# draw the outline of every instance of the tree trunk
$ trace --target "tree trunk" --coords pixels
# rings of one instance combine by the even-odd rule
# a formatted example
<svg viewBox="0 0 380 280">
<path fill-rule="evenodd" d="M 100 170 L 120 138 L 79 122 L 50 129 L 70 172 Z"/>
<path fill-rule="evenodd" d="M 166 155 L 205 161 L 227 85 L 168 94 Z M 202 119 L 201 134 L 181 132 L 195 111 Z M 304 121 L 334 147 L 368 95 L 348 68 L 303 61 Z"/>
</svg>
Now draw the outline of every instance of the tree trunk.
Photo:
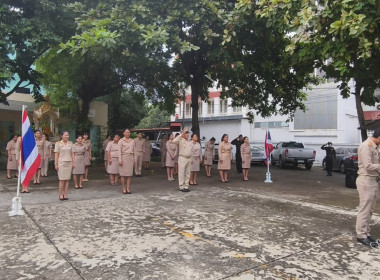
<svg viewBox="0 0 380 280">
<path fill-rule="evenodd" d="M 90 106 L 90 101 L 85 99 L 82 99 L 81 109 L 78 115 L 77 123 L 77 127 L 76 129 L 82 133 L 84 132 L 88 132 L 90 128 L 90 122 L 88 119 L 89 110 Z"/>
<path fill-rule="evenodd" d="M 361 102 L 361 96 L 360 94 L 362 89 L 362 85 L 360 83 L 356 83 L 354 96 L 355 95 L 356 106 L 359 122 L 360 127 L 364 126 L 365 125 L 365 121 L 364 114 Z M 362 141 L 365 141 L 367 138 L 367 130 L 363 128 L 361 128 L 361 135 Z"/>
<path fill-rule="evenodd" d="M 201 88 L 202 88 L 199 82 L 195 79 L 194 78 L 191 84 L 191 99 L 192 105 L 191 103 L 192 111 L 192 127 L 191 129 L 193 134 L 197 134 L 198 135 L 198 139 L 200 139 L 200 130 L 198 118 L 198 112 L 199 110 L 198 101 L 200 94 Z"/>
</svg>

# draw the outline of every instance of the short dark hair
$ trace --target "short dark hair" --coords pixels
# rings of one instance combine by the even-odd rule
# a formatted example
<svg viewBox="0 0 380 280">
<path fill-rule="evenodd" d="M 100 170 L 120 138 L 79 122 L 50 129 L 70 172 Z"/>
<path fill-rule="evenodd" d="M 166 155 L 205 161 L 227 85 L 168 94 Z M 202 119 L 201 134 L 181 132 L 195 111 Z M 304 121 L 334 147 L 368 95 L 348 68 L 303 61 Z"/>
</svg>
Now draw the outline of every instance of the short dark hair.
<svg viewBox="0 0 380 280">
<path fill-rule="evenodd" d="M 216 141 L 216 140 L 213 136 L 212 138 L 211 136 L 210 141 Z"/>
<path fill-rule="evenodd" d="M 375 138 L 376 138 L 380 137 L 380 127 L 379 127 L 375 129 L 373 135 L 371 135 Z"/>
</svg>

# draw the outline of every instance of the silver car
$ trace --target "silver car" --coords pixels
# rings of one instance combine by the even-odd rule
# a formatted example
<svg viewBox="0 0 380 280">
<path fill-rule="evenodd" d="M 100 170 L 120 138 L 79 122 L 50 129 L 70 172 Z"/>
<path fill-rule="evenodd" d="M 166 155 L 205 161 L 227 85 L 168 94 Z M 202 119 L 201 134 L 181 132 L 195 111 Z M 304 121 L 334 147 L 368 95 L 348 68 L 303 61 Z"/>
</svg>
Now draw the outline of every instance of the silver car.
<svg viewBox="0 0 380 280">
<path fill-rule="evenodd" d="M 251 163 L 251 164 L 255 163 L 264 164 L 266 159 L 265 151 L 263 146 L 250 144 L 252 154 Z"/>
</svg>

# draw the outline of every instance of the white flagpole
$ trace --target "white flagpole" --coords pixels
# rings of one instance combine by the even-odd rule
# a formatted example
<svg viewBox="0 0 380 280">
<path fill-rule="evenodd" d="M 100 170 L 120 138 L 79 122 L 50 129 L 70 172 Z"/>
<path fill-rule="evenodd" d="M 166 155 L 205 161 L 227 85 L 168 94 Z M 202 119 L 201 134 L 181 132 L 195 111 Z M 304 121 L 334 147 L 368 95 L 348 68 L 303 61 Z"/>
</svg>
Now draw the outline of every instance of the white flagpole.
<svg viewBox="0 0 380 280">
<path fill-rule="evenodd" d="M 12 202 L 12 209 L 9 213 L 9 216 L 23 215 L 25 214 L 22 208 L 22 200 L 20 195 L 21 175 L 21 171 L 22 163 L 21 165 L 22 159 L 22 147 L 20 147 L 19 161 L 18 178 L 17 189 L 16 193 L 16 197 L 13 197 Z M 23 124 L 22 120 L 23 116 L 24 109 L 26 109 L 26 107 L 27 106 L 23 105 L 21 115 L 22 115 L 21 120 L 21 124 Z M 22 128 L 21 130 L 21 138 L 22 136 Z M 19 143 L 22 144 L 22 142 Z"/>
<path fill-rule="evenodd" d="M 265 146 L 266 152 L 267 155 L 268 153 L 267 163 L 267 167 L 266 180 L 263 182 L 268 183 L 273 183 L 273 181 L 271 179 L 271 174 L 269 168 L 269 167 L 271 163 L 271 154 L 269 152 L 269 148 L 268 150 Z M 266 143 L 268 140 L 268 129 L 266 132 Z"/>
</svg>

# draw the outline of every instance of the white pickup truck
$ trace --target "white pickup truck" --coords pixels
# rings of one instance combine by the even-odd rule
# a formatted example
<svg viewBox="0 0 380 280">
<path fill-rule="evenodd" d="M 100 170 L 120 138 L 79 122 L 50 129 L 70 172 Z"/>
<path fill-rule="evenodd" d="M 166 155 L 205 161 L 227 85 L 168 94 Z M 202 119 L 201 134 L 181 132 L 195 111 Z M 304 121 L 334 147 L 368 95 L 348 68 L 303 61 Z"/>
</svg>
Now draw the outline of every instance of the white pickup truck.
<svg viewBox="0 0 380 280">
<path fill-rule="evenodd" d="M 290 163 L 296 166 L 299 164 L 304 164 L 306 169 L 309 170 L 311 169 L 315 160 L 316 155 L 316 151 L 312 149 L 306 148 L 304 147 L 303 143 L 290 141 L 292 142 L 279 142 L 275 147 L 271 155 L 271 162 L 274 166 L 277 162 L 281 168 L 285 168 L 286 164 Z"/>
</svg>

